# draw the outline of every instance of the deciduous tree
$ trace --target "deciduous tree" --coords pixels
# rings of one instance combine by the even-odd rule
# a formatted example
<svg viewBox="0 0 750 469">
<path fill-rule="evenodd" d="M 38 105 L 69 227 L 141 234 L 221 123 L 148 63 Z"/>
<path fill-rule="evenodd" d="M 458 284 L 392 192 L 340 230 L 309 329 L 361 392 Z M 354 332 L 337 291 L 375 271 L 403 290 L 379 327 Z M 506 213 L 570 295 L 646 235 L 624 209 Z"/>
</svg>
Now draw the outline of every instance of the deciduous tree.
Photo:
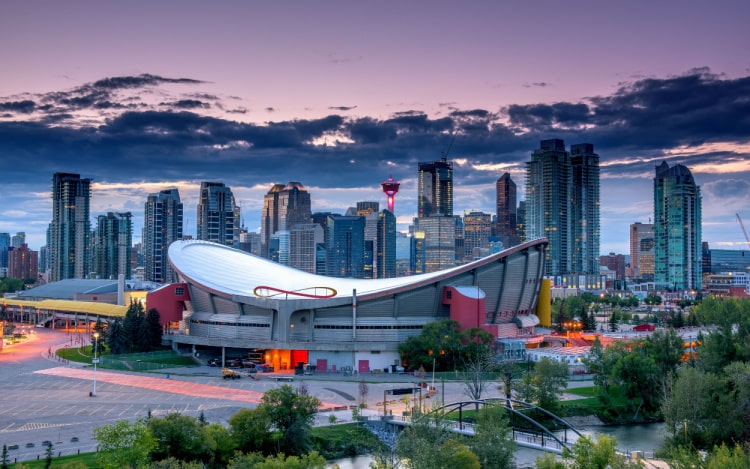
<svg viewBox="0 0 750 469">
<path fill-rule="evenodd" d="M 310 432 L 315 415 L 320 404 L 320 400 L 310 395 L 299 395 L 291 385 L 284 385 L 279 388 L 267 391 L 262 398 L 262 403 L 258 408 L 263 408 L 270 418 L 273 427 L 282 434 L 279 442 L 279 447 L 292 454 L 298 455 L 306 453 L 309 448 Z"/>
<path fill-rule="evenodd" d="M 113 424 L 94 428 L 94 437 L 97 441 L 99 450 L 98 454 L 99 466 L 104 469 L 140 468 L 146 466 L 150 460 L 150 452 L 155 448 L 156 444 L 144 421 L 139 419 L 132 424 L 126 420 L 120 420 Z"/>
</svg>

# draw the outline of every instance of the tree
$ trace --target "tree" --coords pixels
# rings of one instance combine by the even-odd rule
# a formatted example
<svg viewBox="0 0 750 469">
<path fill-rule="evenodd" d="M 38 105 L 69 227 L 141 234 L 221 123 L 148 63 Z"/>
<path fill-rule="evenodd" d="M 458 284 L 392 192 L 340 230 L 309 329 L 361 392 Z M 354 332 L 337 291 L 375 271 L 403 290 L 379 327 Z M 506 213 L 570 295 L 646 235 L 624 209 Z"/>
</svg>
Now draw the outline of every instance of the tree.
<svg viewBox="0 0 750 469">
<path fill-rule="evenodd" d="M 3 444 L 2 452 L 0 456 L 0 469 L 8 469 L 9 459 L 7 445 Z"/>
<path fill-rule="evenodd" d="M 559 405 L 559 399 L 565 386 L 566 386 L 569 373 L 567 364 L 563 362 L 543 357 L 536 364 L 531 380 L 534 390 L 536 401 L 538 406 L 550 412 L 555 412 Z"/>
<path fill-rule="evenodd" d="M 320 400 L 310 395 L 300 395 L 289 385 L 284 385 L 279 388 L 270 390 L 263 394 L 261 407 L 267 412 L 274 428 L 283 435 L 278 442 L 280 447 L 293 454 L 297 455 L 306 453 L 309 447 L 310 434 L 315 415 L 320 404 Z"/>
<path fill-rule="evenodd" d="M 638 351 L 633 351 L 623 355 L 615 364 L 612 370 L 612 375 L 625 389 L 625 396 L 632 401 L 640 399 L 642 407 L 649 411 L 654 411 L 658 409 L 659 405 L 659 370 L 654 361 L 651 357 L 646 356 Z"/>
<path fill-rule="evenodd" d="M 432 369 L 434 363 L 436 371 L 442 371 L 453 370 L 463 347 L 460 325 L 456 320 L 441 320 L 426 324 L 419 335 L 410 337 L 399 345 L 398 349 L 403 361 L 411 369 L 425 368 L 425 370 Z"/>
<path fill-rule="evenodd" d="M 122 326 L 125 340 L 124 341 L 127 346 L 127 351 L 132 352 L 141 350 L 140 346 L 143 342 L 142 335 L 144 329 L 143 324 L 145 320 L 144 313 L 144 309 L 142 303 L 135 301 L 131 301 L 123 320 Z"/>
<path fill-rule="evenodd" d="M 196 418 L 175 413 L 171 413 L 162 418 L 152 418 L 148 421 L 147 426 L 157 445 L 152 452 L 152 459 L 157 460 L 165 459 L 174 456 L 190 461 L 199 460 L 205 462 L 210 458 L 210 451 L 204 438 L 201 425 Z"/>
<path fill-rule="evenodd" d="M 51 442 L 47 442 L 45 450 L 45 463 L 44 465 L 45 469 L 49 469 L 52 465 L 52 461 L 54 452 L 54 447 L 52 443 Z"/>
<path fill-rule="evenodd" d="M 639 468 L 643 466 L 637 461 L 627 461 L 625 457 L 617 452 L 617 443 L 614 437 L 604 434 L 599 434 L 594 442 L 589 436 L 582 436 L 575 442 L 569 456 L 573 463 L 567 467 L 571 469 L 616 469 Z"/>
<path fill-rule="evenodd" d="M 133 469 L 143 467 L 150 462 L 150 452 L 157 446 L 143 419 L 131 423 L 126 420 L 119 420 L 115 424 L 98 427 L 94 429 L 94 437 L 97 441 L 99 450 L 98 457 L 99 466 L 104 469 L 119 469 L 127 467 Z"/>
<path fill-rule="evenodd" d="M 697 435 L 705 430 L 708 423 L 708 419 L 713 412 L 714 405 L 711 401 L 710 397 L 712 393 L 711 388 L 716 379 L 702 370 L 691 367 L 683 367 L 678 370 L 675 378 L 667 381 L 661 407 L 666 426 L 671 435 L 669 443 L 671 446 L 686 445 L 693 445 L 693 435 Z"/>
<path fill-rule="evenodd" d="M 106 340 L 110 353 L 117 355 L 124 353 L 128 350 L 128 346 L 124 332 L 122 320 L 117 318 L 112 321 L 107 329 Z"/>
<path fill-rule="evenodd" d="M 230 417 L 229 422 L 230 434 L 235 443 L 236 447 L 241 451 L 246 453 L 255 452 L 266 452 L 269 448 L 271 442 L 270 433 L 272 423 L 269 415 L 265 407 L 260 406 L 254 409 L 249 409 L 245 408 Z"/>
<path fill-rule="evenodd" d="M 653 358 L 655 363 L 659 369 L 660 376 L 666 376 L 676 370 L 681 361 L 684 350 L 683 339 L 672 328 L 664 332 L 660 331 L 656 331 L 645 340 L 644 347 L 647 355 Z"/>
<path fill-rule="evenodd" d="M 446 428 L 446 424 L 443 420 L 429 421 L 425 418 L 413 420 L 412 425 L 405 428 L 398 437 L 396 445 L 396 454 L 402 459 L 404 468 L 413 469 L 433 469 L 444 468 L 445 459 L 443 453 L 437 448 L 443 448 L 444 443 L 454 438 L 454 434 Z"/>
<path fill-rule="evenodd" d="M 469 441 L 471 450 L 477 455 L 483 469 L 511 469 L 515 467 L 514 460 L 516 445 L 513 439 L 508 421 L 507 412 L 501 405 L 486 405 L 477 415 L 475 426 L 475 436 Z"/>
<path fill-rule="evenodd" d="M 210 450 L 210 457 L 208 463 L 208 467 L 216 468 L 225 467 L 237 449 L 234 439 L 227 428 L 223 425 L 218 423 L 204 425 L 202 430 L 205 439 Z"/>
<path fill-rule="evenodd" d="M 230 469 L 324 469 L 327 463 L 325 459 L 315 451 L 301 456 L 287 456 L 282 453 L 276 455 L 264 457 L 257 453 L 252 453 L 244 455 L 239 455 L 232 459 L 227 467 Z"/>
<path fill-rule="evenodd" d="M 148 350 L 152 350 L 157 349 L 161 346 L 163 331 L 160 321 L 159 311 L 152 307 L 148 312 L 145 319 L 146 325 L 146 331 L 148 339 Z"/>
<path fill-rule="evenodd" d="M 608 326 L 610 332 L 617 332 L 619 329 L 620 315 L 617 309 L 613 309 L 610 315 Z"/>
<path fill-rule="evenodd" d="M 472 400 L 480 400 L 488 382 L 488 377 L 487 372 L 492 368 L 492 357 L 489 347 L 485 346 L 469 356 L 463 363 L 464 375 L 465 379 L 463 385 L 465 394 Z"/>
<path fill-rule="evenodd" d="M 363 380 L 361 380 L 358 385 L 359 403 L 359 408 L 364 408 L 366 405 L 367 398 L 369 391 L 369 387 L 367 383 Z"/>
</svg>

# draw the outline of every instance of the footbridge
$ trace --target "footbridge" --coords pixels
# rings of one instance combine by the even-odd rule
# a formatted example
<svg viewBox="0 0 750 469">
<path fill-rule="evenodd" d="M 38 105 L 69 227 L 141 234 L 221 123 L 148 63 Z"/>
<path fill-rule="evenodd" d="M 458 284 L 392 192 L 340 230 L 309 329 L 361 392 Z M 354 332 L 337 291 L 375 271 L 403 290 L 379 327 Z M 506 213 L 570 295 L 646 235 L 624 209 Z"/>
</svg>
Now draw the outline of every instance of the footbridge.
<svg viewBox="0 0 750 469">
<path fill-rule="evenodd" d="M 498 406 L 506 410 L 509 414 L 513 439 L 518 445 L 548 452 L 561 454 L 565 448 L 569 449 L 581 433 L 566 421 L 552 413 L 533 404 L 515 399 L 497 398 L 491 398 L 480 400 L 473 400 L 450 403 L 415 417 L 418 421 L 426 421 L 433 425 L 439 425 L 449 431 L 469 436 L 474 436 L 475 432 L 474 426 L 465 411 L 478 411 L 486 406 Z M 390 424 L 400 426 L 410 426 L 413 422 L 412 418 L 407 416 L 395 416 L 386 418 Z M 552 423 L 554 427 L 550 428 L 532 417 L 529 413 L 537 413 L 543 415 L 546 421 Z"/>
</svg>

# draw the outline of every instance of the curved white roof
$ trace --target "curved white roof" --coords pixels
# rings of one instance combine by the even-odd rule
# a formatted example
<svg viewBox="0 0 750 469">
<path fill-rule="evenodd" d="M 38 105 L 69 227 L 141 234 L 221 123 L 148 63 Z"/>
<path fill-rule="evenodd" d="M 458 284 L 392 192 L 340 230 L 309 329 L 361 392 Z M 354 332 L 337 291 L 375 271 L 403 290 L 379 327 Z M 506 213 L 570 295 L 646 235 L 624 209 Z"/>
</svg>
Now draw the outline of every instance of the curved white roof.
<svg viewBox="0 0 750 469">
<path fill-rule="evenodd" d="M 210 289 L 232 295 L 254 296 L 256 287 L 265 286 L 280 290 L 312 293 L 311 288 L 318 287 L 333 288 L 336 292 L 336 297 L 350 297 L 354 288 L 358 295 L 365 295 L 416 284 L 438 278 L 457 270 L 465 270 L 472 265 L 485 263 L 489 257 L 473 263 L 437 272 L 406 277 L 383 279 L 358 279 L 329 277 L 311 274 L 226 246 L 206 241 L 189 240 L 173 242 L 169 248 L 169 259 L 172 265 L 183 277 Z M 499 256 L 495 253 L 490 258 Z"/>
</svg>

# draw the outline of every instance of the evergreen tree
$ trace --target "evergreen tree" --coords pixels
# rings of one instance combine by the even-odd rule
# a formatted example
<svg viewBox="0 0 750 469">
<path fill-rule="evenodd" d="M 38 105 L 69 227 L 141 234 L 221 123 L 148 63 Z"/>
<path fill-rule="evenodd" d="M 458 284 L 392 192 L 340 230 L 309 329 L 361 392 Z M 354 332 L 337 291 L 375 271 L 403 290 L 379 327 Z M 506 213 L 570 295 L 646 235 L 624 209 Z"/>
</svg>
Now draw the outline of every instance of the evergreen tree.
<svg viewBox="0 0 750 469">
<path fill-rule="evenodd" d="M 8 469 L 9 459 L 8 453 L 7 446 L 6 444 L 3 444 L 1 457 L 0 462 L 0 469 Z"/>
<path fill-rule="evenodd" d="M 128 345 L 126 341 L 125 333 L 123 328 L 122 319 L 117 318 L 112 321 L 107 329 L 106 339 L 109 350 L 111 354 L 121 354 L 128 351 Z"/>
<path fill-rule="evenodd" d="M 619 324 L 620 318 L 617 310 L 613 310 L 610 316 L 609 324 L 609 328 L 610 332 L 617 332 L 619 329 Z"/>
<path fill-rule="evenodd" d="M 123 328 L 124 343 L 126 344 L 127 350 L 129 352 L 137 351 L 142 341 L 140 336 L 144 329 L 141 323 L 145 322 L 144 311 L 143 305 L 139 302 L 131 302 L 127 310 L 122 324 Z"/>
<path fill-rule="evenodd" d="M 44 464 L 45 469 L 49 469 L 50 468 L 52 464 L 53 450 L 53 446 L 51 442 L 48 442 L 46 446 L 45 453 L 45 466 Z"/>
<path fill-rule="evenodd" d="M 161 325 L 159 312 L 156 309 L 152 308 L 148 311 L 146 318 L 146 328 L 148 339 L 148 346 L 149 350 L 157 349 L 161 346 L 163 330 Z"/>
</svg>

